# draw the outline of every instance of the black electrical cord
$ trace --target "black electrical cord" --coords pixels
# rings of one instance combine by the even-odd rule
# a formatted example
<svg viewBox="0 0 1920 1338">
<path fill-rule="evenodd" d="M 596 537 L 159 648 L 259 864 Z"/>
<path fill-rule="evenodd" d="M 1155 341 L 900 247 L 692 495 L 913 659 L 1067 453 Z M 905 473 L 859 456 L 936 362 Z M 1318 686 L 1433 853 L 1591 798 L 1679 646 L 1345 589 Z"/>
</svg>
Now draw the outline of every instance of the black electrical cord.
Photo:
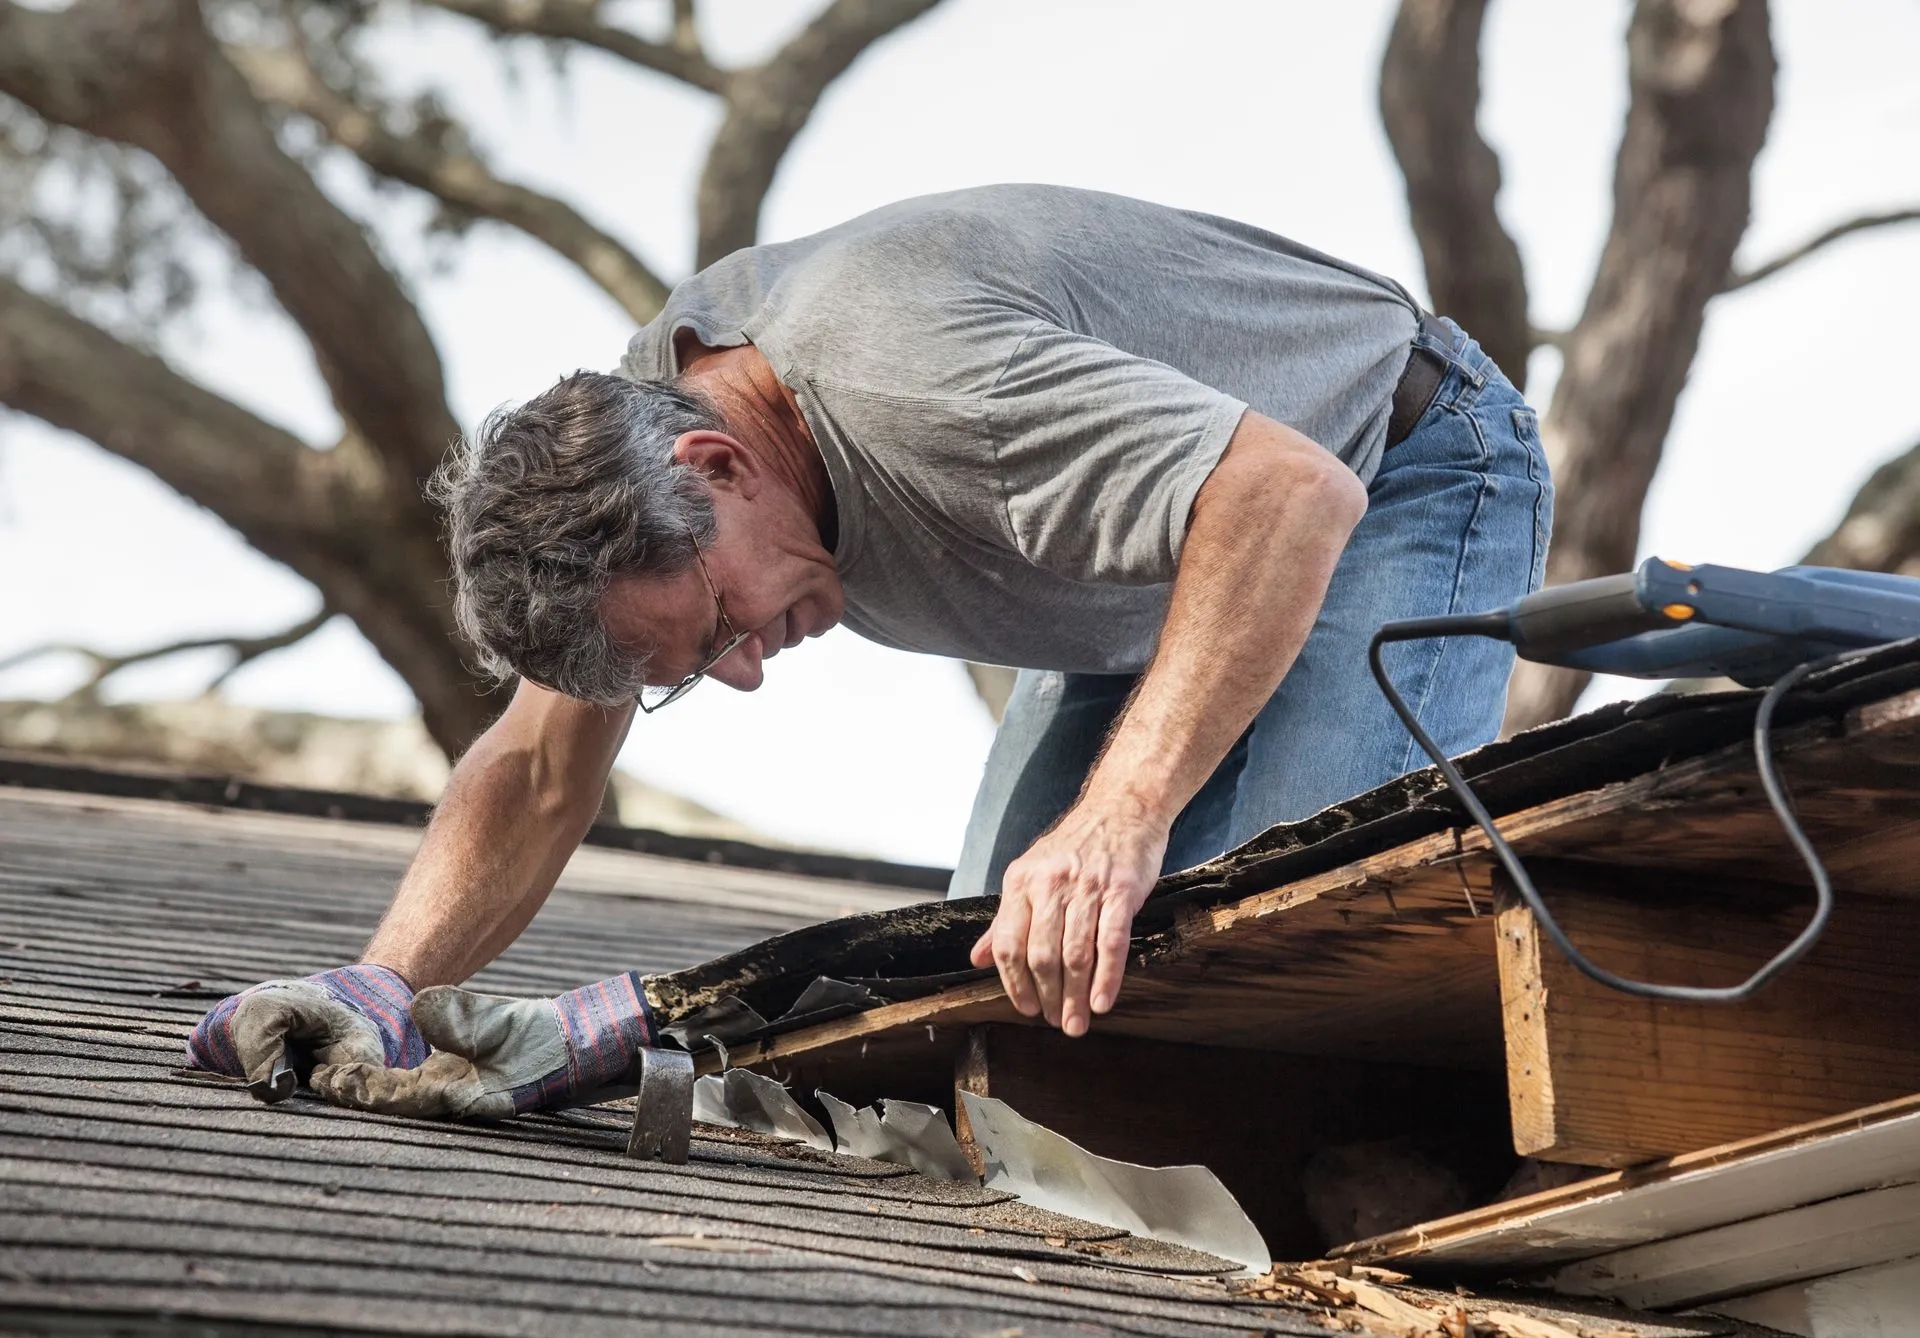
<svg viewBox="0 0 1920 1338">
<path fill-rule="evenodd" d="M 1625 978 L 1593 962 L 1574 946 L 1552 915 L 1520 861 L 1467 781 L 1418 721 L 1388 677 L 1380 655 L 1386 643 L 1450 636 L 1477 636 L 1509 640 L 1509 618 L 1502 612 L 1404 621 L 1383 626 L 1370 643 L 1369 661 L 1374 677 L 1393 710 L 1441 772 L 1455 795 L 1489 840 L 1492 849 L 1541 929 L 1575 968 L 1602 985 L 1633 996 L 1670 1001 L 1732 1003 L 1747 999 L 1772 979 L 1804 956 L 1824 931 L 1834 906 L 1830 876 L 1801 826 L 1777 774 L 1772 757 L 1771 732 L 1773 715 L 1782 697 L 1809 674 L 1832 660 L 1803 663 L 1785 673 L 1768 688 L 1757 708 L 1753 733 L 1755 758 L 1762 787 L 1787 836 L 1812 875 L 1817 905 L 1811 919 L 1794 940 L 1737 986 L 1718 987 L 1667 985 Z"/>
</svg>

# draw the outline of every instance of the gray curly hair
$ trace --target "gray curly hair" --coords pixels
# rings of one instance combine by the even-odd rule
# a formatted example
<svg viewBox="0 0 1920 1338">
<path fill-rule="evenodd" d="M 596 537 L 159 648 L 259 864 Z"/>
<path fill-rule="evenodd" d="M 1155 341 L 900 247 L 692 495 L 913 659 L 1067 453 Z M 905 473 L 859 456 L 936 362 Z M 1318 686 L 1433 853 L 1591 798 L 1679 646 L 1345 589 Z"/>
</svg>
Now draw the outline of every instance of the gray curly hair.
<svg viewBox="0 0 1920 1338">
<path fill-rule="evenodd" d="M 632 701 L 643 683 L 649 655 L 617 648 L 600 619 L 599 602 L 613 577 L 627 575 L 673 576 L 695 563 L 694 542 L 710 544 L 716 531 L 711 493 L 703 475 L 672 458 L 675 440 L 690 430 L 725 430 L 724 420 L 712 404 L 684 386 L 581 371 L 520 406 L 496 409 L 473 436 L 458 443 L 429 484 L 429 497 L 445 508 L 458 624 L 478 655 L 480 668 L 499 682 L 518 675 L 575 698 L 615 707 Z"/>
</svg>

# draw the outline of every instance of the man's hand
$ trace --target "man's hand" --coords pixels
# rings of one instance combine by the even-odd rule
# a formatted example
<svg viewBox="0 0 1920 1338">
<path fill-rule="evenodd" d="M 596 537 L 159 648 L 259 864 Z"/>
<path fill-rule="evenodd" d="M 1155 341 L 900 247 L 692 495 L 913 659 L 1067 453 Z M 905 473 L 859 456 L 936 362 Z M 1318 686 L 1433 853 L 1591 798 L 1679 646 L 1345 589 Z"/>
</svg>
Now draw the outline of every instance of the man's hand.
<svg viewBox="0 0 1920 1338">
<path fill-rule="evenodd" d="M 408 1015 L 413 989 L 396 973 L 382 966 L 360 965 L 329 970 L 303 979 L 269 981 L 221 1001 L 196 1025 L 188 1040 L 189 1066 L 248 1080 L 266 1099 L 277 1100 L 292 1092 L 273 1090 L 268 1082 L 290 1043 L 303 1047 L 317 1064 L 355 1063 L 377 1068 L 417 1066 L 427 1059 L 428 1046 Z"/>
<path fill-rule="evenodd" d="M 1095 805 L 1084 800 L 1007 869 L 996 919 L 971 952 L 975 966 L 997 965 L 1008 998 L 1025 1017 L 1040 1014 L 1070 1037 L 1085 1035 L 1093 1015 L 1108 1012 L 1117 998 L 1130 944 L 1132 920 L 1158 878 L 1168 839 L 1168 824 L 1130 805 Z"/>
<path fill-rule="evenodd" d="M 639 1047 L 650 1044 L 654 1030 L 636 973 L 627 973 L 550 998 L 528 999 L 489 995 L 443 985 L 422 990 L 412 1005 L 412 1017 L 435 1052 L 416 1068 L 400 1069 L 349 1060 L 315 1068 L 311 1081 L 315 1091 L 337 1104 L 390 1114 L 429 1118 L 490 1119 L 561 1105 L 611 1084 L 632 1069 Z"/>
<path fill-rule="evenodd" d="M 1311 631 L 1345 541 L 1366 510 L 1367 492 L 1347 467 L 1300 433 L 1249 410 L 1194 502 L 1163 629 L 1153 658 L 1076 803 L 1053 829 L 1008 868 L 994 924 L 972 950 L 974 965 L 997 964 L 1009 1000 L 1026 1017 L 1039 1013 L 1069 1036 L 1084 1035 L 1094 1014 L 1109 1011 L 1118 995 L 1134 916 L 1157 879 L 1173 819 L 1201 787 L 1276 689 Z"/>
</svg>

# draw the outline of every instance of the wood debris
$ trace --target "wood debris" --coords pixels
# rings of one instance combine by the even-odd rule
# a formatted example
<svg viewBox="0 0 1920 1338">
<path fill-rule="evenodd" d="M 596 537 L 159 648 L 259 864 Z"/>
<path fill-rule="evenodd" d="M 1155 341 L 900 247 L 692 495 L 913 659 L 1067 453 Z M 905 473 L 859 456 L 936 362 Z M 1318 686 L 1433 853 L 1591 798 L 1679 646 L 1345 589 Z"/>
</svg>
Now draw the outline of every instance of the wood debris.
<svg viewBox="0 0 1920 1338">
<path fill-rule="evenodd" d="M 1416 1302 L 1395 1293 L 1389 1287 L 1410 1281 L 1406 1274 L 1337 1261 L 1301 1265 L 1277 1265 L 1267 1274 L 1237 1283 L 1236 1290 L 1250 1299 L 1320 1310 L 1340 1323 L 1330 1311 L 1345 1310 L 1351 1318 L 1347 1325 L 1363 1324 L 1367 1332 L 1394 1338 L 1634 1338 L 1632 1331 L 1612 1326 L 1603 1329 L 1582 1325 L 1568 1325 L 1509 1310 L 1469 1310 L 1467 1297 L 1422 1297 Z"/>
<path fill-rule="evenodd" d="M 1631 1330 L 1615 1327 L 1600 1329 L 1583 1324 L 1570 1327 L 1536 1317 L 1509 1311 L 1492 1310 L 1476 1318 L 1476 1324 L 1495 1329 L 1502 1338 L 1635 1338 Z"/>
<path fill-rule="evenodd" d="M 1339 1287 L 1352 1295 L 1354 1304 L 1385 1324 L 1374 1324 L 1375 1329 L 1383 1327 L 1397 1338 L 1425 1338 L 1445 1332 L 1443 1325 L 1447 1312 L 1427 1309 L 1404 1300 L 1382 1286 L 1356 1277 L 1342 1279 L 1326 1272 L 1311 1276 L 1310 1280 Z"/>
<path fill-rule="evenodd" d="M 1278 1265 L 1264 1276 L 1239 1284 L 1244 1294 L 1259 1299 L 1313 1307 L 1350 1307 L 1368 1313 L 1367 1328 L 1398 1338 L 1464 1338 L 1463 1321 L 1455 1324 L 1455 1334 L 1449 1335 L 1447 1324 L 1459 1307 L 1451 1306 L 1446 1311 L 1419 1306 L 1401 1299 L 1379 1283 L 1358 1274 L 1372 1274 L 1402 1282 L 1406 1276 L 1382 1270 L 1358 1268 L 1342 1264 L 1338 1273 L 1331 1267 L 1303 1266 L 1291 1270 Z"/>
</svg>

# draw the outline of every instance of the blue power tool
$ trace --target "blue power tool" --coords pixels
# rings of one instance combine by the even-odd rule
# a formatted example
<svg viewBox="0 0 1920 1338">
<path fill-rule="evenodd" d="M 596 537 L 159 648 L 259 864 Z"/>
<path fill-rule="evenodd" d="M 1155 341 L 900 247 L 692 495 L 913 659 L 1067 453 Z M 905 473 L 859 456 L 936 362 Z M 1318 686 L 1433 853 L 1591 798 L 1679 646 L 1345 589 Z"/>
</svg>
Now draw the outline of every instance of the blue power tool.
<svg viewBox="0 0 1920 1338">
<path fill-rule="evenodd" d="M 1539 926 L 1576 968 L 1602 984 L 1640 997 L 1697 1002 L 1736 1002 L 1747 998 L 1810 950 L 1830 919 L 1833 896 L 1827 872 L 1802 829 L 1774 768 L 1770 740 L 1772 716 L 1781 698 L 1816 667 L 1853 652 L 1920 635 L 1920 580 L 1896 575 L 1813 567 L 1790 567 L 1769 574 L 1713 565 L 1689 566 L 1652 557 L 1631 573 L 1576 582 L 1530 594 L 1508 608 L 1481 613 L 1406 620 L 1384 624 L 1370 646 L 1369 661 L 1380 690 L 1481 829 Z M 1755 712 L 1754 741 L 1757 767 L 1765 794 L 1814 880 L 1816 912 L 1795 940 L 1739 985 L 1726 987 L 1671 986 L 1623 978 L 1588 960 L 1567 938 L 1477 795 L 1414 716 L 1386 674 L 1380 653 L 1388 643 L 1446 636 L 1476 636 L 1509 642 L 1525 659 L 1575 669 L 1641 678 L 1727 677 L 1747 687 L 1768 687 Z"/>
<path fill-rule="evenodd" d="M 1710 565 L 1692 567 L 1651 557 L 1632 573 L 1584 581 L 1536 592 L 1504 611 L 1507 639 L 1525 659 L 1582 670 L 1641 678 L 1730 678 L 1747 687 L 1767 686 L 1802 663 L 1920 635 L 1920 580 L 1892 574 L 1794 566 L 1770 574 Z"/>
</svg>

